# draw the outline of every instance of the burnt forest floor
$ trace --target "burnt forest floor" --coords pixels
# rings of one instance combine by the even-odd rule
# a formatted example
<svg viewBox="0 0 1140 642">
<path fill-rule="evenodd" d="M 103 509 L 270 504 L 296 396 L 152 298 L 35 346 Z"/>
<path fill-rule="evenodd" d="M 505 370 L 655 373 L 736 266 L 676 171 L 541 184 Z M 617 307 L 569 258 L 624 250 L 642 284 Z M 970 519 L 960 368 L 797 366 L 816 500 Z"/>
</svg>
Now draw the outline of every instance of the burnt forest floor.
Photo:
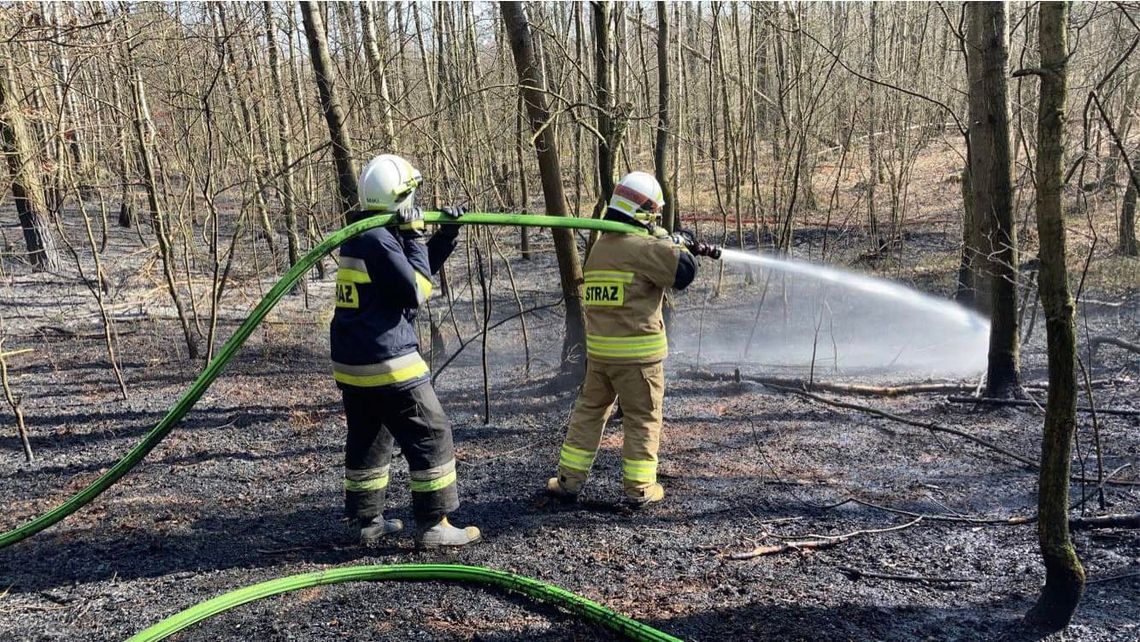
<svg viewBox="0 0 1140 642">
<path fill-rule="evenodd" d="M 0 640 L 120 640 L 179 610 L 238 587 L 275 577 L 351 564 L 454 562 L 506 570 L 553 583 L 683 638 L 694 640 L 970 640 L 999 638 L 1029 609 L 1044 579 L 1033 527 L 922 520 L 904 529 L 850 538 L 832 547 L 733 560 L 730 555 L 781 542 L 787 536 L 835 535 L 907 525 L 913 518 L 842 500 L 850 497 L 914 513 L 998 518 L 1035 512 L 1035 473 L 1016 462 L 963 440 L 744 382 L 710 381 L 694 375 L 695 356 L 680 350 L 670 358 L 660 476 L 668 495 L 661 506 L 633 513 L 615 507 L 620 495 L 620 429 L 608 429 L 583 505 L 550 503 L 539 491 L 552 472 L 575 391 L 552 392 L 546 385 L 557 368 L 562 322 L 560 307 L 527 314 L 531 372 L 526 372 L 518 322 L 505 323 L 488 338 L 490 420 L 486 423 L 479 339 L 440 374 L 436 389 L 455 426 L 462 506 L 454 521 L 480 525 L 486 542 L 455 553 L 417 553 L 406 535 L 382 549 L 365 550 L 346 542 L 339 529 L 343 424 L 338 395 L 328 373 L 326 325 L 331 276 L 284 302 L 170 436 L 120 483 L 69 519 L 0 553 Z M 111 251 L 119 252 L 112 292 L 128 400 L 119 397 L 88 291 L 71 275 L 34 275 L 9 260 L 3 289 L 6 349 L 32 348 L 34 352 L 11 359 L 13 389 L 21 398 L 37 460 L 25 465 L 8 407 L 0 408 L 0 496 L 4 497 L 0 529 L 14 528 L 85 486 L 140 439 L 187 388 L 202 366 L 186 359 L 178 324 L 170 319 L 158 272 L 129 232 L 114 230 Z M 608 638 L 608 632 L 548 607 L 490 590 L 443 583 L 358 583 L 302 591 L 243 606 L 183 632 L 180 640 L 253 639 L 575 640 Z M 1091 583 L 1065 640 L 1140 640 L 1140 533 L 1123 529 L 1076 533 L 1076 545 L 1091 579 L 1125 578 Z M 881 398 L 821 393 L 982 436 L 1033 459 L 1038 452 L 1043 414 L 1038 409 L 977 407 L 947 402 L 944 393 Z M 1104 346 L 1089 365 L 1097 405 L 1140 408 L 1140 357 Z M 1131 463 L 1115 479 L 1136 480 L 1140 474 L 1140 417 L 1098 416 L 1106 472 Z M 1102 303 L 1084 308 L 1092 332 L 1138 339 L 1140 291 L 1088 293 Z M 549 237 L 538 236 L 541 252 L 531 263 L 511 259 L 523 307 L 558 301 Z M 219 332 L 227 338 L 267 284 L 247 279 L 234 289 Z M 1025 381 L 1044 382 L 1043 329 L 1024 348 Z M 1108 513 L 1140 510 L 1137 487 L 1107 485 Z M 472 288 L 455 285 L 457 320 L 465 339 L 474 335 Z M 389 515 L 409 520 L 406 466 L 394 472 Z M 1095 476 L 1091 421 L 1082 414 L 1078 470 Z M 955 235 L 938 233 L 911 243 L 912 252 L 954 252 Z M 946 269 L 934 277 L 913 270 L 903 279 L 944 296 Z M 707 272 L 679 305 L 681 315 L 693 313 L 712 282 Z M 494 290 L 492 321 L 518 311 L 513 292 Z M 908 582 L 854 576 L 843 569 L 944 579 Z M 833 379 L 871 384 L 915 380 L 906 373 Z M 452 280 L 463 285 L 467 257 L 453 257 Z M 450 318 L 441 324 L 449 355 L 458 345 Z M 704 331 L 727 332 L 712 314 Z M 1074 498 L 1093 488 L 1074 483 Z"/>
</svg>

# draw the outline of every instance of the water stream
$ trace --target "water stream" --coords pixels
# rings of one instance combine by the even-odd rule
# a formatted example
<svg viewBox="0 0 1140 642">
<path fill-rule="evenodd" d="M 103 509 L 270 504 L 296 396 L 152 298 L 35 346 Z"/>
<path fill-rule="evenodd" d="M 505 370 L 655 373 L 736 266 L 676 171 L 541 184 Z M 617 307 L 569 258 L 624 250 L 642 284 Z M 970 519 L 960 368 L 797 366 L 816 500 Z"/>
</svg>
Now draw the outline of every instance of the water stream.
<svg viewBox="0 0 1140 642">
<path fill-rule="evenodd" d="M 989 330 L 988 320 L 950 300 L 926 294 L 896 282 L 809 262 L 725 249 L 721 258 L 725 263 L 720 297 L 689 299 L 689 309 L 677 319 L 673 336 L 679 352 L 702 365 L 738 365 L 745 369 L 794 374 L 812 371 L 815 376 L 876 373 L 891 378 L 912 380 L 918 377 L 959 377 L 975 375 L 985 369 Z"/>
</svg>

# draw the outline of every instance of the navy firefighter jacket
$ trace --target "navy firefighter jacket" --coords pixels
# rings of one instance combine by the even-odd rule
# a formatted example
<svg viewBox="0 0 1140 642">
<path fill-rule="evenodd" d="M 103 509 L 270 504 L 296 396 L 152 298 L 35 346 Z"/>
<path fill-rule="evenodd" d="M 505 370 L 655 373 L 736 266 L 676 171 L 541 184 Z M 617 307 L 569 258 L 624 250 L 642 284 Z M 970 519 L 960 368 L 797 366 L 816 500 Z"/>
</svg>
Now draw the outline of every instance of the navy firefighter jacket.
<svg viewBox="0 0 1140 642">
<path fill-rule="evenodd" d="M 417 308 L 430 296 L 432 288 L 430 275 L 435 274 L 456 246 L 456 228 L 441 228 L 425 245 L 418 236 L 381 227 L 369 230 L 343 244 L 340 249 L 340 261 L 336 278 L 336 305 L 330 328 L 331 355 L 335 381 L 341 389 L 369 389 L 388 387 L 400 390 L 410 389 L 428 380 L 429 367 L 418 352 L 419 345 L 414 323 Z"/>
</svg>

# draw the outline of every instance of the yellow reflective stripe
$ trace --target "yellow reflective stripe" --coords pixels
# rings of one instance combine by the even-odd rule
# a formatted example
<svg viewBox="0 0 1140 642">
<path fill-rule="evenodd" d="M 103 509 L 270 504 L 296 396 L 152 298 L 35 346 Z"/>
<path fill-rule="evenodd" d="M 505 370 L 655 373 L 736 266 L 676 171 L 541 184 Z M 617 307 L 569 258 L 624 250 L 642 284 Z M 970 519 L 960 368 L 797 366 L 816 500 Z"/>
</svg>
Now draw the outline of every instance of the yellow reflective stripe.
<svg viewBox="0 0 1140 642">
<path fill-rule="evenodd" d="M 419 303 L 423 303 L 428 300 L 433 290 L 433 285 L 431 280 L 418 271 L 414 270 L 417 294 L 417 299 Z"/>
<path fill-rule="evenodd" d="M 633 272 L 605 270 L 589 270 L 584 273 L 584 278 L 586 282 L 593 281 L 616 282 L 625 283 L 632 283 L 635 275 Z"/>
<path fill-rule="evenodd" d="M 665 332 L 660 334 L 626 337 L 607 337 L 595 335 L 587 335 L 586 344 L 588 353 L 600 356 L 629 357 L 641 357 L 654 355 L 667 349 L 668 344 Z"/>
<path fill-rule="evenodd" d="M 389 484 L 389 475 L 385 475 L 369 480 L 359 481 L 348 479 L 344 479 L 344 488 L 348 491 L 360 492 L 375 491 L 385 489 Z"/>
<path fill-rule="evenodd" d="M 342 283 L 359 283 L 364 284 L 372 282 L 367 272 L 363 272 L 342 266 L 338 268 L 336 276 L 336 281 Z"/>
<path fill-rule="evenodd" d="M 655 334 L 635 336 L 621 337 L 611 337 L 599 335 L 587 335 L 587 341 L 601 345 L 613 345 L 618 346 L 641 345 L 663 342 L 667 339 L 664 332 Z"/>
<path fill-rule="evenodd" d="M 391 373 L 409 366 L 425 363 L 418 352 L 414 351 L 398 357 L 394 357 L 378 363 L 355 365 L 341 363 L 336 361 L 332 362 L 333 370 L 344 374 L 364 376 Z"/>
<path fill-rule="evenodd" d="M 586 342 L 586 348 L 603 352 L 643 352 L 647 351 L 651 352 L 655 350 L 663 350 L 669 346 L 668 342 L 662 341 L 659 343 L 647 343 L 642 346 L 628 346 L 624 347 L 610 346 L 599 346 Z"/>
<path fill-rule="evenodd" d="M 429 374 L 429 366 L 421 358 L 420 362 L 386 373 L 366 375 L 355 375 L 334 370 L 334 379 L 339 382 L 360 387 L 376 387 L 413 380 Z"/>
<path fill-rule="evenodd" d="M 449 486 L 456 482 L 456 473 L 453 469 L 450 473 L 436 479 L 430 480 L 410 480 L 410 487 L 412 492 L 432 492 L 440 490 Z"/>
<path fill-rule="evenodd" d="M 588 471 L 591 467 L 595 456 L 595 452 L 585 450 L 572 447 L 567 445 L 563 445 L 561 451 L 559 464 L 564 467 L 580 471 Z"/>
<path fill-rule="evenodd" d="M 633 214 L 638 207 L 624 198 L 619 196 L 611 200 L 610 207 L 615 207 L 628 214 Z"/>
<path fill-rule="evenodd" d="M 657 461 L 651 460 L 635 460 L 623 459 L 623 474 L 624 478 L 631 481 L 652 483 L 656 481 Z"/>
</svg>

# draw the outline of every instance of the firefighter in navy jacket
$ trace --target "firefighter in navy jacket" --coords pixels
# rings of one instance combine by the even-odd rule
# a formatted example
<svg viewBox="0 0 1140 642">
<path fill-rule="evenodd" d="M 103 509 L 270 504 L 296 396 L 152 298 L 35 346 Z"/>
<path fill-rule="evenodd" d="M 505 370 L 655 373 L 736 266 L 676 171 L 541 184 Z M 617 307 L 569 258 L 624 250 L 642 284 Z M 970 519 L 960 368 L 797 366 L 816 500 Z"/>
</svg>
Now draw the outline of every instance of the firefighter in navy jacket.
<svg viewBox="0 0 1140 642">
<path fill-rule="evenodd" d="M 430 383 L 429 367 L 420 354 L 414 323 L 417 308 L 427 300 L 432 290 L 431 278 L 456 246 L 459 225 L 443 225 L 426 244 L 422 242 L 423 216 L 413 204 L 415 190 L 422 182 L 421 174 L 406 159 L 393 155 L 380 155 L 366 165 L 357 182 L 362 211 L 352 214 L 353 220 L 380 213 L 397 213 L 401 222 L 398 230 L 376 227 L 342 244 L 336 280 L 336 305 L 330 329 L 331 354 L 334 377 L 342 393 L 347 425 L 344 483 L 346 513 L 352 533 L 366 545 L 375 545 L 383 536 L 402 530 L 401 520 L 385 519 L 383 513 L 393 450 L 397 442 L 409 464 L 416 544 L 424 547 L 460 546 L 480 540 L 479 528 L 451 526 L 446 517 L 459 507 L 451 426 Z M 443 208 L 444 212 L 458 217 L 463 211 L 457 208 Z"/>
</svg>

